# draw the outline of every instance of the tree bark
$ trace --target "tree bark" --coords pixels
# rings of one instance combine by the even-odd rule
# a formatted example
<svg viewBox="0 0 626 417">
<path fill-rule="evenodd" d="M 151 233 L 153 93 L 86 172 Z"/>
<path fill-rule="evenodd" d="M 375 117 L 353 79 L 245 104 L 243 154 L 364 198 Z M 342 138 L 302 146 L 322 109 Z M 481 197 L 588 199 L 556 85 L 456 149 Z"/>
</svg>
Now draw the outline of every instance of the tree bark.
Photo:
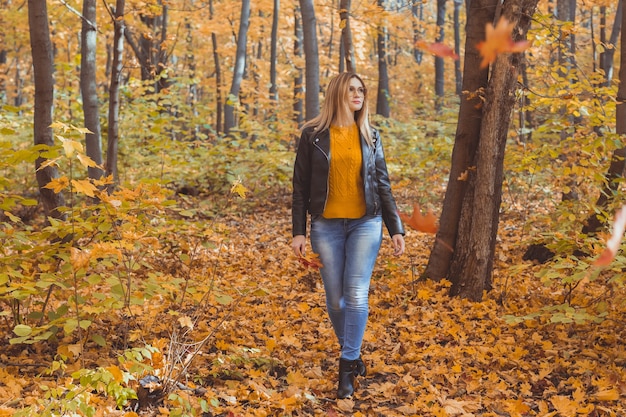
<svg viewBox="0 0 626 417">
<path fill-rule="evenodd" d="M 340 8 L 339 12 L 340 16 L 341 40 L 345 56 L 346 72 L 356 72 L 356 67 L 352 37 L 350 25 L 350 14 L 351 0 L 340 0 Z"/>
<path fill-rule="evenodd" d="M 378 29 L 377 38 L 378 66 L 378 77 L 377 100 L 376 113 L 386 118 L 390 117 L 390 112 L 389 97 L 390 93 L 389 88 L 389 80 L 387 68 L 387 48 L 386 44 L 387 40 L 387 29 L 386 25 L 379 25 Z M 382 11 L 384 9 L 384 0 L 378 0 L 378 5 Z"/>
<path fill-rule="evenodd" d="M 119 131 L 120 90 L 123 66 L 124 39 L 125 23 L 124 19 L 125 9 L 125 0 L 116 0 L 116 6 L 113 14 L 114 26 L 114 39 L 113 56 L 109 89 L 108 141 L 107 146 L 107 156 L 105 169 L 107 176 L 112 176 L 114 182 L 109 187 L 109 193 L 114 189 L 119 180 L 117 163 L 118 159 Z"/>
<path fill-rule="evenodd" d="M 81 34 L 81 54 L 80 87 L 83 104 L 84 122 L 85 126 L 91 133 L 85 133 L 86 150 L 86 154 L 99 166 L 95 167 L 88 167 L 88 174 L 91 179 L 100 179 L 104 173 L 102 166 L 103 161 L 101 139 L 101 130 L 99 118 L 99 106 L 96 79 L 96 45 L 97 29 L 95 25 L 96 19 L 96 0 L 83 0 L 83 18 Z"/>
<path fill-rule="evenodd" d="M 445 82 L 444 75 L 444 62 L 443 58 L 439 56 L 434 56 L 435 72 L 435 107 L 438 112 L 442 109 L 445 90 L 444 88 Z M 446 0 L 437 0 L 437 27 L 438 33 L 436 38 L 436 42 L 443 42 L 445 37 L 444 25 L 445 23 L 445 10 Z"/>
<path fill-rule="evenodd" d="M 226 135 L 230 134 L 232 129 L 236 126 L 235 117 L 235 108 L 234 104 L 238 102 L 240 89 L 244 74 L 246 62 L 247 34 L 250 18 L 250 0 L 242 0 L 242 4 L 238 34 L 235 64 L 230 91 L 224 107 L 224 131 Z"/>
<path fill-rule="evenodd" d="M 411 4 L 412 18 L 413 40 L 413 55 L 414 59 L 417 64 L 421 64 L 423 56 L 423 53 L 421 49 L 416 47 L 417 43 L 423 36 L 423 30 L 418 26 L 418 22 L 423 21 L 423 11 L 424 5 L 423 1 L 419 0 L 412 0 Z"/>
<path fill-rule="evenodd" d="M 581 232 L 588 234 L 597 232 L 607 223 L 607 219 L 605 215 L 597 213 L 599 211 L 604 212 L 608 206 L 608 203 L 614 199 L 618 193 L 620 182 L 624 175 L 624 171 L 626 167 L 626 147 L 614 150 L 608 171 L 605 176 L 605 181 L 599 197 L 596 203 L 596 213 L 594 213 L 587 219 Z M 626 29 L 626 13 L 621 12 L 621 22 L 620 57 L 619 84 L 616 99 L 617 103 L 616 108 L 616 133 L 619 135 L 626 135 Z"/>
<path fill-rule="evenodd" d="M 459 231 L 448 276 L 452 284 L 449 294 L 474 301 L 481 301 L 485 290 L 490 290 L 502 192 L 504 153 L 515 100 L 514 92 L 521 60 L 525 58 L 520 54 L 500 55 L 492 66 L 490 79 L 486 94 L 476 158 L 476 169 L 469 172 L 469 180 L 468 189 L 464 196 L 459 224 Z M 538 0 L 510 0 L 503 3 L 503 16 L 516 27 L 513 35 L 519 39 L 526 36 Z"/>
<path fill-rule="evenodd" d="M 620 35 L 623 24 L 623 1 L 619 0 L 614 22 L 612 27 L 610 36 L 607 40 L 605 33 L 601 37 L 601 42 L 605 45 L 611 45 L 612 47 L 608 48 L 604 48 L 603 52 L 600 53 L 600 69 L 604 71 L 605 77 L 605 86 L 609 86 L 613 77 L 614 62 L 614 57 L 617 46 L 617 42 Z M 606 11 L 606 7 L 604 6 L 600 9 L 602 9 L 604 24 L 602 24 L 601 31 L 605 32 L 605 25 L 606 21 L 605 17 Z"/>
<path fill-rule="evenodd" d="M 294 78 L 293 101 L 293 118 L 299 128 L 304 122 L 303 99 L 304 88 L 303 85 L 303 68 L 296 66 L 296 74 Z M 297 5 L 294 9 L 294 55 L 297 59 L 303 56 L 303 34 L 300 11 Z M 296 135 L 296 139 L 301 136 Z"/>
<path fill-rule="evenodd" d="M 474 160 L 478 144 L 482 119 L 482 102 L 478 94 L 480 90 L 487 87 L 489 73 L 487 68 L 480 70 L 481 57 L 475 45 L 484 40 L 486 23 L 493 23 L 498 0 L 472 0 L 467 19 L 464 64 L 463 90 L 475 94 L 467 96 L 461 100 L 454 146 L 452 156 L 451 169 L 440 219 L 440 227 L 423 276 L 437 280 L 447 277 L 457 237 L 462 202 L 467 188 L 467 182 L 459 179 L 464 173 L 468 173 L 474 166 Z"/>
<path fill-rule="evenodd" d="M 278 29 L 280 8 L 280 0 L 274 0 L 274 8 L 272 22 L 271 42 L 270 53 L 270 87 L 269 92 L 270 96 L 270 100 L 276 104 L 278 101 L 277 74 L 276 66 L 277 62 Z"/>
<path fill-rule="evenodd" d="M 454 45 L 455 53 L 460 57 L 460 44 L 461 40 L 460 19 L 460 11 L 462 4 L 462 0 L 454 0 Z M 454 60 L 455 84 L 455 89 L 456 95 L 461 96 L 462 94 L 462 81 L 463 77 L 461 69 L 461 65 L 460 60 Z"/>
<path fill-rule="evenodd" d="M 30 39 L 35 87 L 34 114 L 34 145 L 54 146 L 54 139 L 51 127 L 53 120 L 54 86 L 53 73 L 54 69 L 52 47 L 50 36 L 48 16 L 46 2 L 39 0 L 28 0 L 28 12 Z M 44 188 L 49 182 L 58 177 L 58 170 L 52 165 L 42 168 L 45 158 L 40 157 L 35 161 L 36 177 L 45 213 L 54 218 L 64 218 L 59 208 L 65 205 L 63 193 L 55 193 L 52 189 Z"/>
<path fill-rule="evenodd" d="M 320 90 L 319 71 L 319 60 L 317 38 L 316 31 L 317 27 L 313 0 L 299 0 L 300 7 L 302 15 L 303 39 L 305 58 L 305 116 L 306 120 L 310 120 L 319 114 L 319 94 Z"/>
</svg>

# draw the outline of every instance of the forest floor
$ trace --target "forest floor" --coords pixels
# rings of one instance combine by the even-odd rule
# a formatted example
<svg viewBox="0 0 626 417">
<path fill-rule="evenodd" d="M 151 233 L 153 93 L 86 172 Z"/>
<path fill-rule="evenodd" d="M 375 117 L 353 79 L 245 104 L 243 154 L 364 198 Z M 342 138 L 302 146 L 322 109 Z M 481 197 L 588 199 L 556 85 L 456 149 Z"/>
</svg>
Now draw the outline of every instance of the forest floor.
<svg viewBox="0 0 626 417">
<path fill-rule="evenodd" d="M 317 272 L 302 265 L 291 253 L 289 200 L 286 195 L 258 207 L 250 214 L 223 219 L 229 237 L 223 253 L 206 255 L 220 257 L 212 275 L 213 266 L 206 266 L 208 283 L 237 290 L 239 283 L 255 284 L 258 290 L 245 292 L 231 303 L 196 311 L 202 318 L 192 334 L 195 340 L 208 339 L 200 354 L 194 357 L 183 382 L 187 387 L 203 389 L 194 391 L 181 389 L 161 402 L 148 403 L 135 410 L 116 409 L 114 399 L 93 391 L 89 400 L 97 416 L 158 416 L 162 415 L 243 416 L 512 416 L 626 416 L 626 334 L 624 289 L 592 282 L 580 289 L 572 304 L 582 306 L 601 300 L 607 317 L 600 323 L 551 323 L 549 314 L 510 325 L 503 318 L 508 315 L 525 315 L 562 302 L 563 286 L 544 286 L 535 274 L 544 266 L 522 260 L 521 220 L 515 211 L 503 212 L 493 276 L 493 290 L 485 294 L 484 301 L 475 303 L 447 296 L 448 281 L 418 280 L 428 260 L 434 236 L 407 229 L 407 254 L 393 258 L 390 240 L 386 234 L 371 284 L 370 317 L 362 354 L 369 374 L 358 378 L 355 396 L 351 399 L 335 400 L 339 349 L 326 314 L 323 289 Z M 155 297 L 134 311 L 135 319 L 130 324 L 115 315 L 104 325 L 113 342 L 102 348 L 88 344 L 80 359 L 66 362 L 64 371 L 46 375 L 59 348 L 50 344 L 9 346 L 7 334 L 0 346 L 0 416 L 5 416 L 52 395 L 42 386 L 65 387 L 75 382 L 70 373 L 83 367 L 113 367 L 120 351 L 114 340 L 129 326 L 131 345 L 144 341 L 164 351 L 151 359 L 155 374 L 166 361 L 165 350 L 173 348 L 165 300 Z M 67 412 L 49 415 L 86 415 Z"/>
</svg>

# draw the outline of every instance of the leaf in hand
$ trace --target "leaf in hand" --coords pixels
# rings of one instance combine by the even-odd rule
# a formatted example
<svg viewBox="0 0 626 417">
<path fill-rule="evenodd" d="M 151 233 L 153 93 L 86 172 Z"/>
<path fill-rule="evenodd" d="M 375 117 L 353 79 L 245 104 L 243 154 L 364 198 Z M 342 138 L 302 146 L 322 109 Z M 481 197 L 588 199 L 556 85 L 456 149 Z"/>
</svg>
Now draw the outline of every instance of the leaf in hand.
<svg viewBox="0 0 626 417">
<path fill-rule="evenodd" d="M 486 26 L 486 34 L 485 41 L 478 43 L 477 48 L 483 58 L 479 68 L 485 68 L 496 60 L 497 55 L 504 53 L 510 53 L 521 52 L 529 48 L 531 42 L 525 41 L 514 42 L 512 38 L 512 32 L 516 25 L 503 18 L 500 19 L 495 27 L 489 22 Z"/>
<path fill-rule="evenodd" d="M 318 254 L 312 253 L 311 255 L 307 256 L 300 256 L 298 259 L 303 266 L 310 269 L 319 270 L 323 265 L 320 260 Z"/>
<path fill-rule="evenodd" d="M 413 212 L 410 217 L 404 213 L 399 213 L 400 217 L 403 221 L 414 229 L 422 232 L 435 234 L 438 230 L 437 221 L 436 217 L 432 211 L 432 209 L 428 209 L 427 213 L 425 216 L 421 213 L 419 204 L 414 202 L 413 208 Z"/>
<path fill-rule="evenodd" d="M 595 266 L 605 266 L 611 263 L 615 257 L 620 246 L 626 227 L 626 205 L 622 206 L 616 213 L 613 225 L 613 232 L 610 238 L 607 242 L 607 246 L 601 254 L 599 258 L 594 262 Z"/>
<path fill-rule="evenodd" d="M 452 48 L 444 44 L 439 42 L 431 43 L 430 44 L 423 40 L 418 40 L 415 44 L 416 47 L 425 51 L 429 52 L 434 55 L 442 58 L 446 58 L 448 57 L 458 61 L 459 57 Z"/>
</svg>

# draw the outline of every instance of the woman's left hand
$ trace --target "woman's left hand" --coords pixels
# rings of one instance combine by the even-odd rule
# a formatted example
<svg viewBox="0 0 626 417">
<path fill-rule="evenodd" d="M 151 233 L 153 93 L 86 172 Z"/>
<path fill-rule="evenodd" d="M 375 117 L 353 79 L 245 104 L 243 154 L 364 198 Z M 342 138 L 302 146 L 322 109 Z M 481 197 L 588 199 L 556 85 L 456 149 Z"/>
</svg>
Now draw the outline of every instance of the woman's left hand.
<svg viewBox="0 0 626 417">
<path fill-rule="evenodd" d="M 404 253 L 405 249 L 405 244 L 404 239 L 402 234 L 396 234 L 392 236 L 392 241 L 394 248 L 394 253 L 392 253 L 396 256 L 400 256 Z"/>
</svg>

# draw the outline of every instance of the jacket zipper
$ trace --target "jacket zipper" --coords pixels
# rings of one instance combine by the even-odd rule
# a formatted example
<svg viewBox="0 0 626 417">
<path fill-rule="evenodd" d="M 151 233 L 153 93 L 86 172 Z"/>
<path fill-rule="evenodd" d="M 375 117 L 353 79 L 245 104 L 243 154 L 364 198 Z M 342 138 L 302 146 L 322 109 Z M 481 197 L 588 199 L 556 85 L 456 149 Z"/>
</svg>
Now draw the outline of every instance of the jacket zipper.
<svg viewBox="0 0 626 417">
<path fill-rule="evenodd" d="M 322 152 L 322 153 L 326 158 L 329 165 L 330 165 L 330 160 L 330 155 L 325 152 L 318 144 L 319 139 L 316 135 L 316 137 L 314 137 L 314 146 Z M 328 199 L 329 191 L 329 175 L 327 175 L 326 178 L 327 182 L 326 195 L 322 212 L 322 215 L 325 210 Z"/>
</svg>

